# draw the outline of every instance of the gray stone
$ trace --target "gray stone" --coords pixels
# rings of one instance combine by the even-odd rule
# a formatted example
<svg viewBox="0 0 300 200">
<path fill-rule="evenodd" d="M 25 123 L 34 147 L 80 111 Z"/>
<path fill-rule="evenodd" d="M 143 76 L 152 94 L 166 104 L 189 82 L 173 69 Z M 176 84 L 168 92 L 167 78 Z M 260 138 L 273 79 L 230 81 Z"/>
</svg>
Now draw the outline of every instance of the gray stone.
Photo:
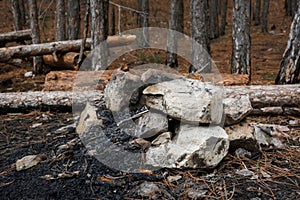
<svg viewBox="0 0 300 200">
<path fill-rule="evenodd" d="M 226 134 L 225 130 L 218 126 L 212 127 L 202 127 L 185 124 L 180 127 L 177 134 L 171 142 L 165 143 L 157 147 L 150 147 L 146 154 L 146 164 L 148 164 L 156 167 L 179 168 L 212 168 L 218 165 L 221 160 L 225 157 L 228 151 L 229 145 L 228 135 Z"/>
<path fill-rule="evenodd" d="M 147 87 L 143 92 L 146 96 L 146 105 L 154 109 L 159 110 L 163 112 L 176 119 L 184 121 L 188 123 L 220 123 L 222 119 L 223 111 L 222 99 L 223 97 L 221 88 L 220 88 L 208 83 L 204 83 L 197 80 L 189 79 L 176 79 L 174 80 L 160 83 Z"/>
<path fill-rule="evenodd" d="M 94 125 L 100 125 L 102 121 L 97 118 L 96 110 L 98 109 L 96 107 L 91 105 L 88 103 L 87 102 L 85 109 L 81 112 L 80 119 L 76 128 L 76 131 L 80 137 L 86 132 L 89 131 L 90 127 L 91 127 Z"/>
<path fill-rule="evenodd" d="M 150 111 L 142 115 L 137 121 L 137 123 L 135 131 L 135 136 L 141 138 L 148 138 L 160 134 L 158 133 L 166 132 L 168 129 L 168 120 L 166 115 Z"/>
<path fill-rule="evenodd" d="M 127 72 L 125 72 L 121 70 L 116 70 L 113 75 L 112 78 L 106 86 L 106 87 L 104 91 L 104 98 L 106 105 L 106 107 L 112 111 L 113 112 L 118 112 L 129 107 L 130 100 L 132 96 L 143 84 L 140 78 L 140 76 Z"/>
<path fill-rule="evenodd" d="M 226 127 L 225 130 L 229 137 L 230 145 L 231 149 L 234 150 L 239 149 L 237 148 L 242 148 L 249 151 L 253 152 L 254 151 L 258 151 L 259 149 L 256 139 L 254 135 L 254 127 L 250 125 L 248 121 L 247 120 L 242 122 L 241 122 L 238 124 L 233 125 L 229 127 Z"/>
<path fill-rule="evenodd" d="M 230 125 L 235 124 L 239 122 L 247 116 L 253 109 L 251 105 L 250 99 L 248 95 L 244 95 L 239 98 L 226 98 L 223 100 L 225 116 L 225 125 Z"/>
</svg>

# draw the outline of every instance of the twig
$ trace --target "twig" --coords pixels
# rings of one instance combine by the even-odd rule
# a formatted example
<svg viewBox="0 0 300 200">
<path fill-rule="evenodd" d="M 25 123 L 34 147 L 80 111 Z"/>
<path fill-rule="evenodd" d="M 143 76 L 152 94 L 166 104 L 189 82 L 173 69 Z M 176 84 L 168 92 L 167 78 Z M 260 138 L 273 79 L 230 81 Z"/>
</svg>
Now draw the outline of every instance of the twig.
<svg viewBox="0 0 300 200">
<path fill-rule="evenodd" d="M 124 119 L 117 123 L 117 126 L 119 126 L 124 123 L 131 120 L 139 117 L 148 112 L 150 111 L 148 110 L 144 110 L 146 111 L 143 111 L 132 116 L 128 118 Z"/>
</svg>

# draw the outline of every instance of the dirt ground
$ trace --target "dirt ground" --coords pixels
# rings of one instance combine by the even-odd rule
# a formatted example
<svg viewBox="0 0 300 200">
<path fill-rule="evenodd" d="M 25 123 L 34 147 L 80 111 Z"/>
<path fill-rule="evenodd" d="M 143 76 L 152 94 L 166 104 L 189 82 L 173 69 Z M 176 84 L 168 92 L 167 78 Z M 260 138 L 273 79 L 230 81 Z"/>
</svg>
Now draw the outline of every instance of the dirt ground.
<svg viewBox="0 0 300 200">
<path fill-rule="evenodd" d="M 297 199 L 300 195 L 300 124 L 290 125 L 290 120 L 300 120 L 300 116 L 250 116 L 249 120 L 255 122 L 286 125 L 291 129 L 287 137 L 282 138 L 286 147 L 282 149 L 269 148 L 248 157 L 241 158 L 237 157 L 233 151 L 229 153 L 216 169 L 207 171 L 199 170 L 183 170 L 163 169 L 150 173 L 126 173 L 111 169 L 100 162 L 90 154 L 80 140 L 73 126 L 75 116 L 70 112 L 36 110 L 28 113 L 13 113 L 0 115 L 0 199 L 254 199 Z M 284 0 L 270 1 L 269 33 L 261 33 L 261 26 L 252 26 L 252 79 L 251 84 L 273 84 L 274 80 L 279 69 L 280 62 L 287 43 L 291 19 L 284 14 Z M 24 73 L 32 70 L 29 58 L 20 65 L 0 64 L 0 92 L 43 90 L 45 75 L 25 78 Z M 232 1 L 229 1 L 228 16 L 228 25 L 226 29 L 226 35 L 211 41 L 212 49 L 212 57 L 221 73 L 230 73 L 231 41 L 231 21 Z M 148 62 L 164 63 L 165 54 L 161 51 L 151 50 L 149 51 L 133 52 L 131 56 L 126 56 L 114 63 L 112 67 L 121 66 L 125 64 L 133 65 Z M 150 21 L 150 26 L 167 27 L 168 21 L 168 6 L 161 6 L 161 2 L 157 0 L 151 0 Z M 13 30 L 12 18 L 9 0 L 2 0 L 0 4 L 0 10 L 2 17 L 0 24 L 0 32 L 7 32 Z M 40 155 L 42 159 L 40 163 L 32 168 L 21 171 L 16 171 L 16 160 L 28 155 Z M 54 12 L 53 4 L 44 18 L 43 41 L 52 41 L 54 36 L 53 26 Z M 121 29 L 124 31 L 135 27 L 136 16 L 127 10 L 122 10 L 122 18 Z M 136 0 L 117 0 L 113 2 L 136 8 Z M 254 172 L 256 177 L 237 175 L 236 170 L 248 169 Z M 185 33 L 189 35 L 189 14 L 185 12 Z M 156 186 L 157 189 L 148 194 L 141 189 L 143 184 L 150 188 Z M 179 71 L 186 72 L 188 67 L 185 61 L 180 61 Z M 48 7 L 50 1 L 41 1 L 45 3 L 40 7 L 44 9 Z M 180 176 L 179 180 L 171 181 L 167 177 L 174 177 Z M 67 125 L 71 125 L 62 131 L 56 130 Z M 185 1 L 185 8 L 188 9 L 188 1 Z M 169 0 L 164 3 L 168 5 Z"/>
</svg>

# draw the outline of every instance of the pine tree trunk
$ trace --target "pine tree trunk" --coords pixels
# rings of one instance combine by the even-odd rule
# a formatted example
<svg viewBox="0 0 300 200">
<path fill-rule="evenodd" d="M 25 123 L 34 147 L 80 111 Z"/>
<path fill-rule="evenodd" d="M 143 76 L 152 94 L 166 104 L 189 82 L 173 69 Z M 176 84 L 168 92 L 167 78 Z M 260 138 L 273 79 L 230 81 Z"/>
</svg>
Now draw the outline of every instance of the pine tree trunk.
<svg viewBox="0 0 300 200">
<path fill-rule="evenodd" d="M 209 10 L 210 12 L 209 16 L 210 22 L 210 38 L 213 39 L 218 38 L 219 36 L 219 30 L 218 13 L 218 0 L 210 0 Z"/>
<path fill-rule="evenodd" d="M 171 0 L 170 8 L 169 29 L 172 31 L 168 31 L 167 42 L 167 53 L 166 66 L 173 68 L 177 67 L 178 65 L 177 52 L 177 48 L 178 32 L 179 32 L 181 28 L 179 20 L 180 7 L 183 3 L 183 0 Z"/>
<path fill-rule="evenodd" d="M 190 0 L 191 23 L 191 36 L 194 41 L 196 42 L 192 42 L 192 52 L 191 65 L 189 71 L 191 73 L 199 72 L 206 73 L 211 71 L 210 47 L 210 44 L 208 35 L 208 31 L 207 20 L 208 22 L 207 11 L 208 7 L 207 6 L 207 0 Z"/>
<path fill-rule="evenodd" d="M 38 20 L 37 4 L 36 0 L 28 0 L 29 13 L 30 17 L 30 26 L 32 33 L 32 43 L 35 44 L 39 44 L 40 42 L 40 34 Z M 42 63 L 42 57 L 39 56 L 35 56 L 33 59 L 33 66 L 34 72 L 35 74 L 39 74 L 43 72 Z"/>
<path fill-rule="evenodd" d="M 269 8 L 270 0 L 264 0 L 263 4 L 262 19 L 262 32 L 268 32 L 268 18 Z"/>
<path fill-rule="evenodd" d="M 107 22 L 108 16 L 108 8 L 109 0 L 92 0 L 90 1 L 91 11 L 91 19 L 92 23 L 91 30 L 92 42 L 92 46 L 94 53 L 93 59 L 92 62 L 92 70 L 98 71 L 99 70 L 103 70 L 107 68 L 108 49 L 106 39 L 107 39 L 108 21 Z"/>
<path fill-rule="evenodd" d="M 115 29 L 115 10 L 114 6 L 112 6 L 110 12 L 111 10 L 110 14 L 110 18 L 109 29 L 109 35 L 114 35 L 116 34 Z"/>
<path fill-rule="evenodd" d="M 75 40 L 80 38 L 80 1 L 78 0 L 68 0 L 68 36 L 69 40 Z"/>
<path fill-rule="evenodd" d="M 260 16 L 261 4 L 261 0 L 256 0 L 255 8 L 254 17 L 254 25 L 259 25 L 260 23 Z"/>
<path fill-rule="evenodd" d="M 11 0 L 12 4 L 12 11 L 14 18 L 14 29 L 15 31 L 23 29 L 22 28 L 21 16 L 20 9 L 19 0 Z"/>
<path fill-rule="evenodd" d="M 300 51 L 299 47 L 300 39 L 300 7 L 299 7 L 297 12 L 293 19 L 293 23 L 292 21 L 289 37 L 289 38 L 286 49 L 284 53 L 283 58 L 280 65 L 280 69 L 275 81 L 276 84 L 292 84 L 297 83 L 299 82 L 300 60 Z"/>
<path fill-rule="evenodd" d="M 222 1 L 223 3 L 221 6 L 221 19 L 220 34 L 221 36 L 225 35 L 226 25 L 227 14 L 228 0 L 224 0 Z"/>
<path fill-rule="evenodd" d="M 231 72 L 234 74 L 246 74 L 251 75 L 251 47 L 250 24 L 250 0 L 234 0 L 233 19 L 233 35 L 232 40 L 233 38 L 232 45 L 233 43 L 232 52 L 232 65 Z"/>
<path fill-rule="evenodd" d="M 20 16 L 20 20 L 22 27 L 22 28 L 26 28 L 26 24 L 25 9 L 25 4 L 24 0 L 19 0 L 19 6 Z"/>
<path fill-rule="evenodd" d="M 56 41 L 62 41 L 66 40 L 66 33 L 65 16 L 65 1 L 63 0 L 56 0 Z"/>
<path fill-rule="evenodd" d="M 149 47 L 149 33 L 148 29 L 149 25 L 149 0 L 139 0 L 138 5 L 140 13 L 141 12 L 143 12 L 138 15 L 138 27 L 141 28 L 142 28 L 142 32 L 141 39 L 140 43 L 141 47 L 146 48 L 144 47 Z"/>
</svg>

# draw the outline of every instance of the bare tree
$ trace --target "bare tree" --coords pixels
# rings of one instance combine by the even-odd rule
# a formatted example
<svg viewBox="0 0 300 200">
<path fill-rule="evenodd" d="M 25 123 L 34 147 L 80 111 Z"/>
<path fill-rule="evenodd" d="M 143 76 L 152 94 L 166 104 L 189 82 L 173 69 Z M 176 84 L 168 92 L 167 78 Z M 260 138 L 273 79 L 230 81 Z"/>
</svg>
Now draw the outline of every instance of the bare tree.
<svg viewBox="0 0 300 200">
<path fill-rule="evenodd" d="M 65 15 L 65 0 L 56 0 L 56 40 L 58 41 L 62 41 L 66 39 L 66 32 Z"/>
<path fill-rule="evenodd" d="M 227 14 L 228 0 L 224 0 L 222 1 L 223 3 L 221 6 L 221 20 L 220 31 L 220 35 L 223 35 L 221 36 L 225 35 L 226 24 Z"/>
<path fill-rule="evenodd" d="M 299 6 L 298 10 L 293 19 L 290 30 L 289 38 L 285 52 L 284 52 L 282 60 L 280 65 L 280 69 L 276 78 L 275 83 L 278 84 L 290 84 L 297 83 L 299 82 L 300 62 L 300 49 L 299 45 L 300 41 L 300 8 Z"/>
<path fill-rule="evenodd" d="M 143 47 L 149 47 L 149 33 L 148 29 L 149 25 L 149 0 L 139 0 L 138 3 L 138 8 L 140 12 L 138 16 L 138 22 L 137 20 L 138 26 L 139 28 L 143 28 L 141 38 L 141 44 L 139 44 Z"/>
<path fill-rule="evenodd" d="M 113 5 L 110 10 L 110 14 L 109 33 L 110 35 L 114 35 L 116 34 L 115 31 L 115 9 Z"/>
<path fill-rule="evenodd" d="M 107 22 L 108 16 L 108 10 L 109 0 L 90 0 L 91 18 L 92 25 L 91 26 L 91 36 L 93 41 L 92 46 L 94 50 L 93 62 L 92 66 L 93 70 L 107 69 L 107 63 L 108 49 L 106 39 L 107 39 L 108 21 Z"/>
<path fill-rule="evenodd" d="M 183 22 L 179 20 L 184 20 L 182 19 L 184 18 L 180 17 L 180 13 L 182 13 L 183 0 L 171 0 L 170 8 L 169 27 L 169 29 L 172 31 L 168 31 L 167 42 L 167 53 L 166 66 L 173 68 L 178 66 L 177 51 L 177 42 L 178 36 L 177 32 L 182 31 L 182 26 Z"/>
<path fill-rule="evenodd" d="M 218 38 L 219 36 L 219 28 L 218 11 L 218 0 L 210 0 L 209 11 L 210 11 L 209 16 L 210 27 L 209 29 L 210 37 L 211 39 Z"/>
<path fill-rule="evenodd" d="M 233 19 L 233 28 L 232 33 L 233 31 L 232 42 L 233 45 L 232 50 L 232 61 L 231 72 L 234 74 L 246 74 L 251 75 L 251 46 L 250 23 L 250 0 L 234 0 Z"/>
<path fill-rule="evenodd" d="M 14 23 L 15 31 L 22 30 L 22 26 L 23 26 L 21 21 L 21 17 L 20 6 L 19 1 L 15 0 L 11 0 L 12 6 L 12 10 L 14 18 Z"/>
<path fill-rule="evenodd" d="M 198 72 L 210 72 L 211 70 L 211 61 L 209 57 L 210 53 L 210 44 L 208 35 L 208 31 L 207 20 L 208 20 L 207 13 L 208 8 L 207 4 L 207 0 L 190 0 L 191 23 L 191 36 L 194 41 L 196 42 L 192 42 L 192 55 L 191 62 L 192 62 L 190 67 L 189 72 L 193 73 Z"/>
<path fill-rule="evenodd" d="M 268 18 L 269 8 L 270 0 L 264 0 L 263 3 L 262 19 L 262 32 L 268 32 Z"/>
<path fill-rule="evenodd" d="M 261 5 L 261 0 L 256 0 L 255 9 L 253 19 L 254 17 L 254 25 L 259 25 L 260 23 L 260 19 Z"/>
<path fill-rule="evenodd" d="M 32 33 L 32 40 L 33 44 L 37 44 L 40 43 L 40 33 L 38 21 L 37 8 L 37 4 L 36 0 L 28 0 L 28 4 L 30 19 L 30 26 Z M 42 65 L 42 58 L 39 56 L 35 56 L 33 59 L 33 64 L 34 72 L 35 74 L 39 74 L 42 73 L 43 70 Z"/>
<path fill-rule="evenodd" d="M 69 40 L 73 40 L 81 38 L 80 37 L 80 0 L 68 0 L 68 36 Z"/>
</svg>

